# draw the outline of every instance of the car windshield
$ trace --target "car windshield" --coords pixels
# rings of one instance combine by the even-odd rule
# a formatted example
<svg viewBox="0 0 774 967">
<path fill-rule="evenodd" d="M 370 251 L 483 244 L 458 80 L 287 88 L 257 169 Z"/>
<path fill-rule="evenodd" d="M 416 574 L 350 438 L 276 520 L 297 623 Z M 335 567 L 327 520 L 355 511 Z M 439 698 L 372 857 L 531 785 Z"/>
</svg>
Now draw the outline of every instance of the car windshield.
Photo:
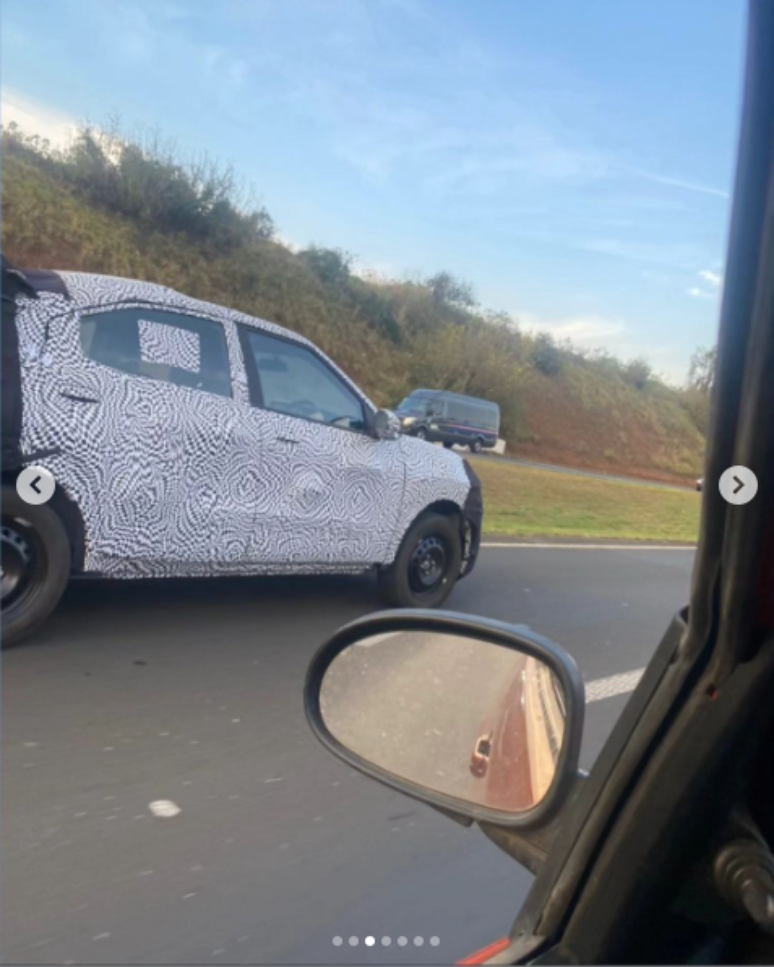
<svg viewBox="0 0 774 967">
<path fill-rule="evenodd" d="M 431 409 L 431 401 L 427 398 L 413 396 L 409 396 L 398 404 L 397 408 L 397 412 L 401 414 L 414 415 L 427 415 Z"/>
</svg>

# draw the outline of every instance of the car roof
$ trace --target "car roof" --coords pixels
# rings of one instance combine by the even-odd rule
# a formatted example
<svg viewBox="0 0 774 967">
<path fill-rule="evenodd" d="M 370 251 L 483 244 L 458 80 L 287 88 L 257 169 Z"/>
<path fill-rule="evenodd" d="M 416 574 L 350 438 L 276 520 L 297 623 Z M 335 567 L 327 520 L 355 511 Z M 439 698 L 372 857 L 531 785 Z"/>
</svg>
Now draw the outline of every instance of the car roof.
<svg viewBox="0 0 774 967">
<path fill-rule="evenodd" d="M 96 308 L 118 303 L 147 302 L 157 303 L 181 311 L 187 311 L 220 319 L 227 319 L 253 327 L 314 348 L 319 351 L 310 341 L 297 333 L 264 319 L 248 315 L 232 308 L 196 299 L 161 284 L 120 277 L 81 272 L 59 271 L 54 274 L 62 279 L 67 291 L 67 299 L 80 307 Z M 58 298 L 66 298 L 59 293 Z"/>
<path fill-rule="evenodd" d="M 472 402 L 481 405 L 487 406 L 499 410 L 498 403 L 481 398 L 463 394 L 456 393 L 451 391 L 424 389 L 420 388 L 411 392 L 408 396 L 429 396 L 435 398 L 443 397 L 468 402 Z"/>
</svg>

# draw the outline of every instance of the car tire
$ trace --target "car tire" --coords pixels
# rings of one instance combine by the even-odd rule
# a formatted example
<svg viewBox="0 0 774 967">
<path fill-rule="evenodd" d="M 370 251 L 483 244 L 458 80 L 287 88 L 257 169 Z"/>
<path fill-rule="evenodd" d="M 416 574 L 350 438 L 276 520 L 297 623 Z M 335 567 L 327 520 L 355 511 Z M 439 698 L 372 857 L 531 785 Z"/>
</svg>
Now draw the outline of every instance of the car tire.
<svg viewBox="0 0 774 967">
<path fill-rule="evenodd" d="M 481 438 L 477 438 L 471 442 L 469 448 L 472 453 L 479 454 L 483 451 L 483 441 Z"/>
<path fill-rule="evenodd" d="M 450 442 L 444 442 L 442 446 L 446 449 L 452 449 L 452 448 L 454 444 Z"/>
<path fill-rule="evenodd" d="M 16 644 L 40 626 L 51 613 L 59 602 L 69 580 L 71 565 L 71 545 L 62 520 L 50 505 L 29 505 L 20 498 L 14 486 L 7 485 L 2 487 L 2 647 L 7 648 Z"/>
<path fill-rule="evenodd" d="M 414 434 L 416 438 L 422 440 L 426 441 L 428 438 L 428 434 L 426 428 L 421 427 Z"/>
<path fill-rule="evenodd" d="M 418 518 L 405 534 L 393 563 L 380 571 L 379 578 L 380 590 L 385 603 L 394 607 L 405 608 L 438 608 L 450 594 L 460 574 L 462 552 L 459 517 L 427 512 Z"/>
</svg>

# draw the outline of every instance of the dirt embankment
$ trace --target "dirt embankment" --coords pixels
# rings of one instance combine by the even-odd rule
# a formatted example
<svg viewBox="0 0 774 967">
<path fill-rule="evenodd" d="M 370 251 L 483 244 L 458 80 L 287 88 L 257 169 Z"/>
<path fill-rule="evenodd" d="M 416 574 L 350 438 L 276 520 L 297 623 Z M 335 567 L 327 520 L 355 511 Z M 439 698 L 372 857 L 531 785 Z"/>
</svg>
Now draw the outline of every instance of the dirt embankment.
<svg viewBox="0 0 774 967">
<path fill-rule="evenodd" d="M 614 376 L 587 371 L 581 363 L 568 365 L 559 375 L 550 377 L 535 373 L 527 374 L 523 384 L 523 430 L 516 438 L 508 440 L 508 452 L 515 456 L 581 469 L 589 469 L 679 484 L 693 484 L 702 471 L 705 441 L 688 414 L 676 404 L 670 391 L 652 383 L 644 391 L 627 386 Z"/>
</svg>

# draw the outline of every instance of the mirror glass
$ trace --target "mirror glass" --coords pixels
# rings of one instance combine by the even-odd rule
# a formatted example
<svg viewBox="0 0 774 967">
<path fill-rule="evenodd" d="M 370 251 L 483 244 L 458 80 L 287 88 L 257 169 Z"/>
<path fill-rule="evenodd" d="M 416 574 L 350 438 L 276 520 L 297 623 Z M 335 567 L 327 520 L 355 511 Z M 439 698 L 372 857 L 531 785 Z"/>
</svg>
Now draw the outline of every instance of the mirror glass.
<svg viewBox="0 0 774 967">
<path fill-rule="evenodd" d="M 379 768 L 425 788 L 476 805 L 512 813 L 526 811 L 540 803 L 553 783 L 565 733 L 565 699 L 560 683 L 545 664 L 525 654 L 478 639 L 418 631 L 400 631 L 366 638 L 342 650 L 328 667 L 322 682 L 319 707 L 326 727 L 339 743 Z"/>
</svg>

